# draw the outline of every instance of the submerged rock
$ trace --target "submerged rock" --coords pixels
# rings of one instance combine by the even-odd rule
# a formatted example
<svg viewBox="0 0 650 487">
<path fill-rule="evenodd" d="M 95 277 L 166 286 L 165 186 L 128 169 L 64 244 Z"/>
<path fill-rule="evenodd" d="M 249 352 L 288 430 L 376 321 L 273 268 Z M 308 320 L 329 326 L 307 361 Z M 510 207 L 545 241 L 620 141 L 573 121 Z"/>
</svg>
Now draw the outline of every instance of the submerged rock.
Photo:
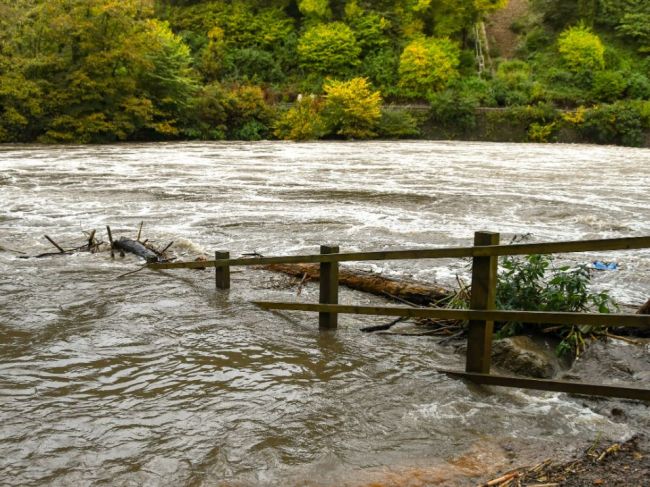
<svg viewBox="0 0 650 487">
<path fill-rule="evenodd" d="M 634 387 L 650 387 L 650 340 L 640 340 L 641 344 L 637 345 L 618 340 L 594 341 L 581 356 L 576 360 L 566 376 L 569 379 L 578 379 L 585 382 L 602 383 L 626 383 Z"/>
<path fill-rule="evenodd" d="M 553 378 L 564 368 L 561 362 L 555 354 L 554 349 L 551 344 L 542 339 L 536 340 L 530 337 L 521 335 L 502 339 L 493 342 L 492 351 L 492 360 L 494 365 L 518 375 L 539 378 Z"/>
</svg>

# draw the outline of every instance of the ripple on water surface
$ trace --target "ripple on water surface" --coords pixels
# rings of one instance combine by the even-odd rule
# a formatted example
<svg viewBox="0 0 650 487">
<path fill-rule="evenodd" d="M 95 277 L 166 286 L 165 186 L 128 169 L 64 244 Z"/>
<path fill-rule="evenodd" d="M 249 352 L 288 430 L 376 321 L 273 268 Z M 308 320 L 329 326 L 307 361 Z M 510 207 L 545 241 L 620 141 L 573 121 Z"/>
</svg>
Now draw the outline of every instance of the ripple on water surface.
<svg viewBox="0 0 650 487">
<path fill-rule="evenodd" d="M 468 245 L 475 229 L 499 230 L 507 242 L 514 234 L 531 233 L 536 241 L 650 235 L 650 177 L 644 169 L 649 151 L 608 147 L 409 142 L 377 143 L 144 144 L 89 147 L 0 146 L 0 407 L 0 482 L 15 485 L 374 485 L 378 482 L 464 483 L 462 479 L 507 465 L 515 452 L 529 459 L 593 439 L 596 433 L 620 438 L 633 433 L 629 426 L 613 423 L 589 405 L 557 394 L 477 388 L 437 374 L 436 367 L 463 367 L 455 351 L 423 338 L 368 336 L 357 330 L 376 319 L 343 317 L 336 335 L 319 335 L 312 315 L 263 313 L 248 303 L 255 299 L 295 299 L 296 286 L 254 269 L 233 273 L 233 290 L 216 294 L 210 271 L 143 272 L 115 279 L 140 265 L 134 258 L 112 260 L 105 254 L 22 260 L 10 249 L 36 254 L 52 250 L 40 235 L 49 234 L 65 245 L 79 244 L 81 231 L 111 225 L 116 235 L 134 236 L 143 219 L 145 236 L 164 245 L 172 240 L 183 259 L 220 249 L 268 254 L 314 252 L 321 243 L 336 242 L 348 250 Z M 647 299 L 650 251 L 561 256 L 570 263 L 586 263 L 595 258 L 619 261 L 621 271 L 596 275 L 596 285 L 610 288 L 623 302 L 634 303 Z M 359 266 L 392 275 L 408 275 L 449 284 L 468 272 L 465 261 L 373 263 Z M 342 302 L 382 302 L 343 290 Z M 298 298 L 315 302 L 318 290 L 309 283 Z"/>
</svg>

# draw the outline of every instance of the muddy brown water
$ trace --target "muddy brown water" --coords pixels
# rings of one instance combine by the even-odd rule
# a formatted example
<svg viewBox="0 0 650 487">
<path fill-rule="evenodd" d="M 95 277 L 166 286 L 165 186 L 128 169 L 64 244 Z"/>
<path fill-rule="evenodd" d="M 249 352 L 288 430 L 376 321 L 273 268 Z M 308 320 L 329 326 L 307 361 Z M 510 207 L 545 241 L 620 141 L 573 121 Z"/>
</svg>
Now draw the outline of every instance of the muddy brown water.
<svg viewBox="0 0 650 487">
<path fill-rule="evenodd" d="M 462 357 L 431 339 L 366 335 L 359 328 L 380 318 L 343 316 L 337 333 L 319 335 L 313 314 L 263 312 L 249 303 L 253 299 L 317 299 L 317 289 L 309 284 L 297 298 L 295 286 L 282 277 L 250 269 L 236 270 L 231 292 L 216 292 L 210 271 L 140 272 L 119 280 L 117 276 L 141 265 L 134 257 L 112 261 L 107 253 L 24 260 L 9 249 L 35 254 L 52 250 L 42 236 L 47 233 L 66 246 L 80 243 L 81 231 L 111 225 L 115 235 L 133 236 L 144 219 L 144 236 L 163 245 L 171 241 L 181 259 L 224 248 L 234 255 L 255 251 L 266 255 L 316 252 L 321 243 L 337 243 L 342 251 L 469 245 L 475 230 L 500 231 L 504 242 L 516 234 L 531 234 L 534 241 L 650 235 L 650 151 L 613 147 L 426 142 L 368 143 L 185 143 L 76 147 L 0 146 L 0 475 L 1 485 L 366 485 L 370 483 L 464 485 L 469 477 L 500 469 L 516 456 L 525 460 L 568 450 L 599 435 L 625 439 L 645 424 L 612 420 L 602 402 L 573 399 L 561 394 L 474 387 L 437 374 L 436 367 L 462 367 Z M 599 259 L 619 262 L 621 270 L 595 274 L 595 288 L 608 288 L 624 304 L 639 305 L 650 295 L 650 250 L 559 256 L 573 265 Z M 468 261 L 369 262 L 358 267 L 448 285 L 467 273 Z M 342 290 L 342 303 L 382 303 L 380 299 Z"/>
</svg>

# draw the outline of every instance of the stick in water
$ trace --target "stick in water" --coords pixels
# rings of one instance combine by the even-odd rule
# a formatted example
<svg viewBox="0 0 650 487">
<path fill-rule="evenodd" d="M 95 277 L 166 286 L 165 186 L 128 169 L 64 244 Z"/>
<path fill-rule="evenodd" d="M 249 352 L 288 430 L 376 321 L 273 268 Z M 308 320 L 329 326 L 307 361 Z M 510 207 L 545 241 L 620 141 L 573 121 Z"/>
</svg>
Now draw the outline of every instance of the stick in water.
<svg viewBox="0 0 650 487">
<path fill-rule="evenodd" d="M 110 226 L 107 225 L 107 229 L 110 246 L 111 256 L 111 258 L 115 258 L 112 235 L 111 231 Z"/>
<path fill-rule="evenodd" d="M 94 239 L 96 231 L 97 230 L 93 229 L 90 234 L 88 240 L 88 248 L 90 251 L 94 245 Z"/>
<path fill-rule="evenodd" d="M 65 250 L 61 247 L 55 242 L 47 235 L 44 235 L 45 238 L 54 246 L 61 252 L 59 253 L 65 253 Z"/>
<path fill-rule="evenodd" d="M 170 242 L 160 253 L 160 255 L 164 254 L 174 243 L 174 241 Z"/>
<path fill-rule="evenodd" d="M 138 232 L 136 240 L 137 241 L 139 242 L 141 237 L 141 233 L 143 225 L 143 223 L 145 222 L 141 221 Z"/>
</svg>

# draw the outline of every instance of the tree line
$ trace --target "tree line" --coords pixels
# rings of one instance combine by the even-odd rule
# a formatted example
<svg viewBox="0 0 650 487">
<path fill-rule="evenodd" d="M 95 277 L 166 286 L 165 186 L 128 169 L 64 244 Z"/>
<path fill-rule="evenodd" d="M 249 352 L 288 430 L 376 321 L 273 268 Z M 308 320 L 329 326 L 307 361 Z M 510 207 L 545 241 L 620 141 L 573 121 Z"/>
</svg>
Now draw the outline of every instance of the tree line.
<svg viewBox="0 0 650 487">
<path fill-rule="evenodd" d="M 515 59 L 501 60 L 498 52 L 488 53 L 493 62 L 479 74 L 475 53 L 477 24 L 507 4 L 507 0 L 241 0 L 237 1 L 141 0 L 0 0 L 0 142 L 90 143 L 129 140 L 201 139 L 205 140 L 283 138 L 292 139 L 398 137 L 416 137 L 423 122 L 430 121 L 450 130 L 473 130 L 475 107 L 509 107 L 516 118 L 527 108 L 525 119 L 531 140 L 552 140 L 553 134 L 567 123 L 600 141 L 636 144 L 650 122 L 650 3 L 643 0 L 534 0 L 530 13 L 510 26 L 520 37 Z M 386 104 L 428 103 L 432 110 L 425 115 L 383 108 Z"/>
</svg>

